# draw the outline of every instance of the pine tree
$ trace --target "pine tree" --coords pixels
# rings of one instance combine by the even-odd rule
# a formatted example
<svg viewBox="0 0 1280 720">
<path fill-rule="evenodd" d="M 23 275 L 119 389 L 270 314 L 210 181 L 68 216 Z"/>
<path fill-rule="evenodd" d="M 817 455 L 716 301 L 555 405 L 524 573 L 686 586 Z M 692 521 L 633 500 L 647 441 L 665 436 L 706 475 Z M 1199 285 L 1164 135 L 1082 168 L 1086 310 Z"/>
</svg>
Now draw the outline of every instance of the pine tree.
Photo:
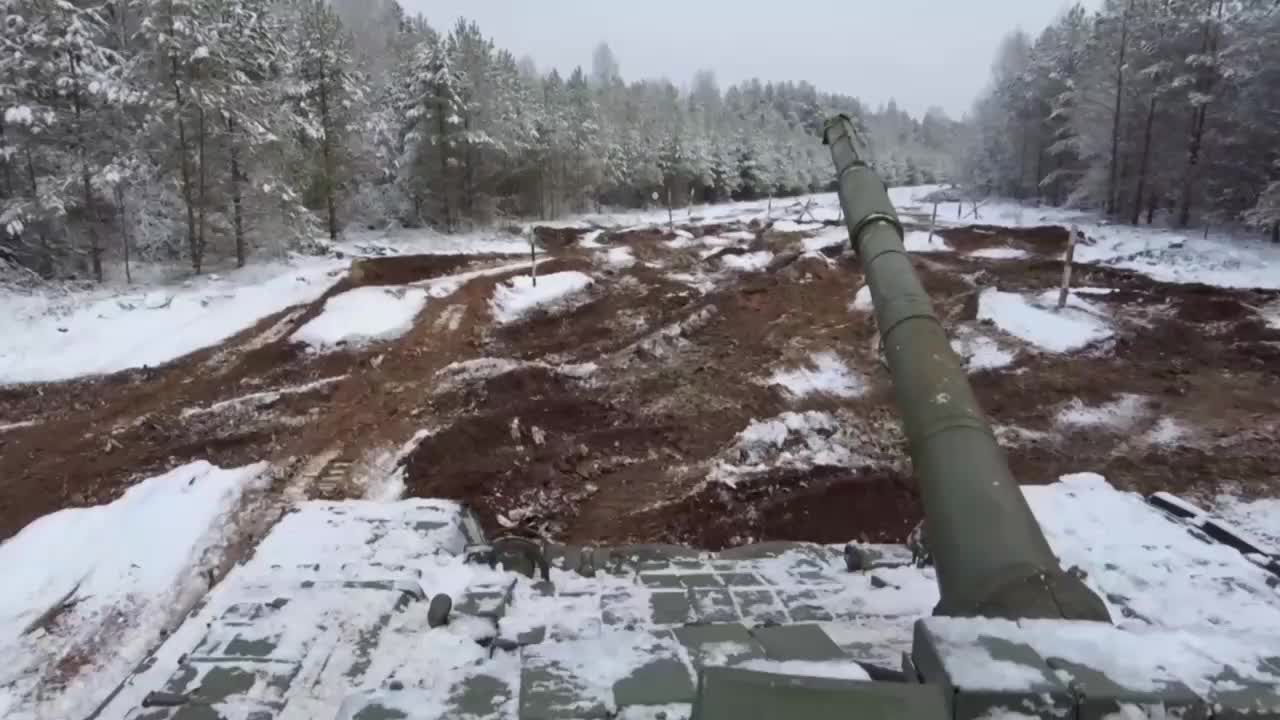
<svg viewBox="0 0 1280 720">
<path fill-rule="evenodd" d="M 330 241 L 335 243 L 339 234 L 338 201 L 347 183 L 351 162 L 349 142 L 355 127 L 355 108 L 364 98 L 363 80 L 353 68 L 350 39 L 334 11 L 322 0 L 300 0 L 295 8 L 297 25 L 291 72 L 293 80 L 290 94 L 295 103 L 296 121 L 301 131 L 300 138 L 305 146 L 314 146 L 317 156 L 310 174 L 309 195 L 324 208 L 325 221 Z"/>
</svg>

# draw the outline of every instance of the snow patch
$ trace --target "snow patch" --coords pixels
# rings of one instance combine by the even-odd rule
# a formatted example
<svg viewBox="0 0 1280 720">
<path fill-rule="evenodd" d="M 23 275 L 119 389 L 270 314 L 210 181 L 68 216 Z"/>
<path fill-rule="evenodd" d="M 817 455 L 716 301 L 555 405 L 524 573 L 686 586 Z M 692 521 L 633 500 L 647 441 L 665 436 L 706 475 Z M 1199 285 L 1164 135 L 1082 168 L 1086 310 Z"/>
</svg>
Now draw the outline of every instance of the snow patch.
<svg viewBox="0 0 1280 720">
<path fill-rule="evenodd" d="M 768 420 L 754 420 L 736 436 L 735 441 L 726 453 L 728 460 L 719 461 L 707 476 L 714 482 L 720 482 L 733 487 L 744 475 L 781 468 L 808 468 L 819 466 L 856 467 L 867 464 L 868 460 L 849 449 L 856 441 L 846 424 L 827 412 L 808 411 L 803 413 L 787 412 Z"/>
<path fill-rule="evenodd" d="M 579 271 L 567 271 L 537 277 L 536 282 L 529 276 L 517 276 L 497 286 L 490 304 L 495 321 L 501 323 L 514 322 L 540 306 L 554 305 L 592 286 L 595 281 L 589 276 Z"/>
<path fill-rule="evenodd" d="M 1272 329 L 1280 329 L 1280 302 L 1274 302 L 1269 305 L 1262 308 L 1260 313 L 1265 324 Z"/>
<path fill-rule="evenodd" d="M 948 246 L 940 235 L 934 234 L 930 239 L 930 233 L 923 231 L 911 231 L 904 234 L 904 247 L 909 252 L 925 253 L 936 252 L 952 252 L 952 248 Z"/>
<path fill-rule="evenodd" d="M 874 310 L 874 306 L 871 289 L 869 285 L 863 285 L 857 292 L 853 301 L 848 308 L 853 311 L 864 311 L 869 312 Z"/>
<path fill-rule="evenodd" d="M 186 408 L 181 412 L 181 417 L 186 418 L 198 415 L 223 412 L 229 410 L 255 409 L 270 406 L 284 396 L 308 393 L 345 379 L 348 376 L 344 374 L 304 384 L 282 388 L 277 390 L 254 393 L 215 403 L 206 407 L 194 407 Z"/>
<path fill-rule="evenodd" d="M 606 255 L 606 263 L 615 267 L 623 268 L 631 266 L 637 262 L 630 247 L 623 246 L 609 249 Z"/>
<path fill-rule="evenodd" d="M 1193 433 L 1191 429 L 1174 418 L 1165 417 L 1160 419 L 1157 423 L 1145 436 L 1146 443 L 1155 445 L 1174 445 Z"/>
<path fill-rule="evenodd" d="M 800 368 L 776 371 L 767 379 L 766 384 L 782 386 L 793 396 L 798 398 L 817 393 L 844 398 L 859 397 L 867 391 L 866 382 L 862 377 L 850 369 L 846 363 L 833 352 L 823 352 L 810 355 L 811 368 Z"/>
<path fill-rule="evenodd" d="M 989 248 L 984 248 L 968 253 L 969 257 L 985 258 L 990 259 L 1020 259 L 1028 257 L 1029 253 L 1020 249 L 1009 247 L 991 247 Z"/>
<path fill-rule="evenodd" d="M 580 379 L 588 378 L 600 368 L 594 363 L 553 365 L 535 361 L 524 361 L 506 358 L 478 358 L 470 360 L 454 362 L 436 372 L 436 376 L 440 381 L 436 392 L 449 391 L 466 384 L 482 381 L 526 368 L 533 368 L 546 370 L 570 377 Z"/>
<path fill-rule="evenodd" d="M 785 219 L 774 222 L 770 229 L 779 233 L 788 233 L 811 232 L 825 227 L 820 223 L 801 223 Z"/>
<path fill-rule="evenodd" d="M 400 337 L 412 329 L 415 319 L 427 302 L 428 292 L 418 288 L 372 286 L 357 288 L 344 292 L 327 300 L 321 314 L 298 329 L 290 338 L 294 341 L 304 343 L 317 350 L 333 349 L 345 345 L 355 346 L 371 342 L 391 340 Z"/>
<path fill-rule="evenodd" d="M 978 320 L 990 320 L 1002 330 L 1044 350 L 1061 353 L 1075 350 L 1111 337 L 1114 332 L 1102 319 L 1077 307 L 1069 306 L 1059 311 L 1039 307 L 1021 295 L 990 288 L 979 294 Z"/>
<path fill-rule="evenodd" d="M 598 242 L 599 237 L 603 234 L 604 230 L 594 230 L 587 233 L 581 237 L 578 243 L 580 247 L 590 249 L 598 249 L 606 247 L 606 246 Z"/>
<path fill-rule="evenodd" d="M 738 255 L 724 255 L 720 259 L 725 268 L 746 272 L 764 270 L 774 258 L 773 253 L 768 251 L 760 251 Z"/>
<path fill-rule="evenodd" d="M 714 290 L 716 283 L 713 277 L 700 273 L 672 273 L 665 276 L 670 280 L 686 285 L 696 290 L 701 294 L 706 294 Z"/>
<path fill-rule="evenodd" d="M 959 335 L 951 341 L 951 347 L 964 361 L 966 369 L 973 371 L 981 370 L 996 369 L 1008 366 L 1014 361 L 1016 354 L 1003 349 L 990 337 L 971 332 Z"/>
<path fill-rule="evenodd" d="M 817 235 L 803 239 L 802 248 L 806 251 L 821 251 L 830 248 L 849 244 L 848 230 L 844 227 L 827 229 Z"/>
<path fill-rule="evenodd" d="M 854 680 L 870 680 L 870 676 L 860 665 L 851 660 L 829 661 L 806 661 L 800 660 L 782 661 L 762 659 L 753 659 L 738 664 L 734 667 L 749 670 L 784 675 Z"/>
<path fill-rule="evenodd" d="M 4 432 L 33 426 L 39 423 L 37 420 L 26 420 L 24 421 L 20 421 L 8 423 L 0 423 L 0 432 Z"/>
<path fill-rule="evenodd" d="M 1059 426 L 1076 427 L 1095 427 L 1100 426 L 1121 429 L 1130 427 L 1139 420 L 1149 414 L 1148 401 L 1144 396 L 1132 394 L 1121 394 L 1117 400 L 1097 407 L 1087 406 L 1077 398 L 1068 403 L 1056 416 L 1056 422 Z"/>
</svg>

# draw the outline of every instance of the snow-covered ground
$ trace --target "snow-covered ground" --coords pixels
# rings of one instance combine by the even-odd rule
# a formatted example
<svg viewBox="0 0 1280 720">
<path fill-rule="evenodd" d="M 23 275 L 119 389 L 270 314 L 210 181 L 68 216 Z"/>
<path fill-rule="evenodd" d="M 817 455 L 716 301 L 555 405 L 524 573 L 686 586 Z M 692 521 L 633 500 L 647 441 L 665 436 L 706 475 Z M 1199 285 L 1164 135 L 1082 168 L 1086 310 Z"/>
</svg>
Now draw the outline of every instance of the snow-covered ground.
<svg viewBox="0 0 1280 720">
<path fill-rule="evenodd" d="M 1280 247 L 1255 237 L 1230 237 L 1212 229 L 1207 239 L 1202 229 L 1177 230 L 1160 227 L 1112 224 L 1095 213 L 1046 206 L 1034 207 L 1008 200 L 990 200 L 980 203 L 976 219 L 970 203 L 963 203 L 958 214 L 958 203 L 943 203 L 938 206 L 939 225 L 981 224 L 1014 227 L 1029 227 L 1049 225 L 1078 226 L 1091 241 L 1077 246 L 1074 259 L 1082 263 L 1103 263 L 1140 272 L 1160 281 L 1179 283 L 1201 283 L 1223 287 L 1280 289 Z M 923 198 L 937 188 L 933 185 L 890 189 L 891 199 L 899 210 L 925 215 L 932 214 L 933 205 L 924 203 Z"/>
<path fill-rule="evenodd" d="M 339 280 L 348 263 L 334 259 L 306 258 L 293 263 L 253 266 L 222 276 L 210 275 L 173 286 L 160 287 L 144 292 L 109 288 L 73 295 L 10 293 L 0 292 L 0 383 L 52 381 L 164 363 L 221 341 L 269 315 L 295 305 L 314 301 Z"/>
<path fill-rule="evenodd" d="M 5 578 L 0 598 L 0 655 L 7 659 L 0 669 L 0 717 L 11 717 L 7 709 L 17 712 L 26 694 L 43 691 L 48 717 L 81 717 L 151 650 L 163 631 L 208 589 L 204 571 L 219 561 L 223 546 L 235 528 L 229 516 L 246 490 L 267 479 L 265 463 L 225 471 L 201 460 L 138 483 L 112 504 L 63 511 L 40 518 L 0 545 L 0 575 Z M 56 692 L 58 674 L 86 663 L 87 670 L 72 674 L 72 685 Z"/>
<path fill-rule="evenodd" d="M 219 342 L 268 315 L 316 299 L 336 281 L 347 261 L 330 258 L 296 258 L 139 291 L 116 287 L 73 293 L 0 291 L 0 383 L 53 381 L 163 363 Z M 1077 247 L 1076 261 L 1130 268 L 1159 280 L 1236 287 L 1280 288 L 1280 248 L 1261 241 L 1155 228 L 1108 224 L 1093 214 L 1048 207 L 1030 207 L 1007 201 L 983 202 L 975 220 L 971 206 L 946 203 L 939 206 L 939 226 L 978 222 L 1006 226 L 1079 225 L 1092 241 Z M 843 227 L 823 230 L 814 221 L 835 220 L 839 215 L 838 198 L 833 192 L 800 197 L 774 200 L 771 211 L 767 201 L 735 202 L 695 207 L 674 213 L 676 222 L 709 224 L 772 219 L 776 231 L 819 231 L 802 242 L 807 251 L 845 242 Z M 527 238 L 494 231 L 480 231 L 455 235 L 408 231 L 355 233 L 334 248 L 355 256 L 403 253 L 527 253 Z M 538 225 L 634 227 L 667 223 L 666 209 L 590 214 Z M 933 211 L 921 199 L 937 186 L 893 188 L 889 194 L 900 211 L 920 216 Z M 950 250 L 938 236 L 929 242 L 927 232 L 912 231 L 907 234 L 908 249 L 918 252 L 940 252 Z M 771 259 L 757 253 L 723 258 L 725 268 L 754 271 Z M 717 239 L 727 245 L 752 239 L 752 232 L 698 239 L 713 252 Z M 1017 249 L 989 248 L 973 254 L 989 258 L 1017 257 Z M 623 266 L 632 263 L 632 255 L 615 247 L 607 258 L 612 265 Z M 599 246 L 597 231 L 582 240 L 584 245 Z M 1280 310 L 1268 309 L 1266 316 L 1280 325 Z M 693 243 L 693 239 L 682 235 L 675 242 Z"/>
</svg>

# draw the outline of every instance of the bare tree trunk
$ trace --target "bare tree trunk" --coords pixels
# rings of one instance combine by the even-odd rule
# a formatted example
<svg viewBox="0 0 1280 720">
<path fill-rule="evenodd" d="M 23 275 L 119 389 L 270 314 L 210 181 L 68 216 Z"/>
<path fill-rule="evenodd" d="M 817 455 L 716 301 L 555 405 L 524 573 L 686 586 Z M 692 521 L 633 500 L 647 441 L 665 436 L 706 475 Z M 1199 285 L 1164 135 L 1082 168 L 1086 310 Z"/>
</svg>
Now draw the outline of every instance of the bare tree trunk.
<svg viewBox="0 0 1280 720">
<path fill-rule="evenodd" d="M 474 162 L 473 149 L 469 140 L 464 135 L 464 159 L 465 165 L 463 182 L 464 194 L 464 208 L 468 217 L 474 218 L 475 212 Z M 464 130 L 469 134 L 471 116 L 468 112 L 464 118 Z"/>
<path fill-rule="evenodd" d="M 935 229 L 938 211 L 938 204 L 936 201 L 934 204 L 930 227 L 929 236 L 927 246 L 931 247 Z"/>
<path fill-rule="evenodd" d="M 1152 191 L 1149 196 L 1147 208 L 1147 224 L 1152 226 L 1158 202 L 1158 197 L 1156 192 Z"/>
<path fill-rule="evenodd" d="M 1137 225 L 1140 219 L 1141 208 L 1144 195 L 1147 177 L 1154 119 L 1157 103 L 1157 97 L 1154 92 L 1150 100 L 1144 131 L 1143 147 L 1140 159 L 1138 181 L 1132 209 L 1131 224 Z"/>
<path fill-rule="evenodd" d="M 16 194 L 12 172 L 12 167 L 9 159 L 0 159 L 0 162 L 3 162 L 5 183 L 4 190 L 4 197 L 11 197 Z M 8 144 L 5 138 L 4 125 L 0 120 L 0 146 L 7 146 Z"/>
<path fill-rule="evenodd" d="M 1280 244 L 1280 221 L 1277 221 L 1272 224 L 1271 233 L 1271 240 L 1273 243 Z"/>
<path fill-rule="evenodd" d="M 1124 83 L 1124 66 L 1127 49 L 1129 15 L 1132 8 L 1132 0 L 1126 4 L 1122 18 L 1120 44 L 1116 69 L 1116 87 L 1112 123 L 1112 131 L 1106 209 L 1109 214 L 1116 212 L 1116 203 L 1119 136 L 1120 138 L 1120 120 L 1122 112 L 1122 99 Z"/>
<path fill-rule="evenodd" d="M 322 129 L 321 149 L 322 153 L 323 173 L 328 231 L 331 242 L 337 242 L 337 228 L 335 190 L 335 179 L 336 171 L 334 167 L 331 132 L 331 122 L 328 98 L 327 73 L 322 69 L 319 81 L 319 95 Z"/>
<path fill-rule="evenodd" d="M 114 194 L 122 244 L 124 267 L 127 284 L 132 284 L 130 261 L 131 255 L 127 224 L 127 216 L 124 197 L 124 193 L 119 184 L 114 186 Z"/>
<path fill-rule="evenodd" d="M 200 274 L 204 251 L 206 247 L 206 235 L 207 181 L 206 140 L 207 130 L 205 110 L 201 105 L 198 109 L 198 128 L 199 132 L 198 149 L 199 175 L 199 202 L 197 242 L 199 249 L 199 261 L 195 268 L 195 273 Z"/>
<path fill-rule="evenodd" d="M 536 247 L 535 243 L 536 237 L 531 234 L 530 239 L 531 269 L 531 278 L 532 284 L 535 288 L 537 285 L 536 262 Z"/>
<path fill-rule="evenodd" d="M 188 150 L 188 143 L 182 111 L 183 107 L 181 91 L 176 77 L 177 69 L 177 61 L 173 58 L 172 62 L 174 75 L 173 86 L 175 96 L 179 147 L 178 146 L 181 190 L 186 210 L 188 244 L 193 270 L 198 274 L 201 268 L 201 250 L 197 244 L 194 202 L 192 191 L 192 172 Z"/>
<path fill-rule="evenodd" d="M 444 141 L 447 130 L 443 85 L 438 83 L 436 87 L 437 119 L 437 131 L 441 140 L 440 147 L 440 184 L 445 226 L 447 231 L 451 233 L 454 229 L 452 204 L 449 189 L 449 171 L 447 145 Z"/>
<path fill-rule="evenodd" d="M 666 203 L 668 211 L 669 223 L 669 231 L 674 232 L 673 210 L 672 205 L 672 195 L 670 183 L 668 183 L 666 190 Z"/>
<path fill-rule="evenodd" d="M 75 144 L 80 166 L 82 190 L 82 198 L 85 227 L 89 240 L 92 271 L 97 282 L 103 282 L 102 252 L 97 228 L 91 216 L 93 205 L 92 199 L 91 176 L 88 159 L 88 153 L 84 135 L 82 98 L 79 83 L 79 70 L 74 53 L 68 52 L 67 59 L 72 81 L 72 102 L 75 119 Z"/>
<path fill-rule="evenodd" d="M 36 224 L 36 232 L 39 239 L 42 252 L 38 271 L 42 276 L 47 278 L 52 277 L 54 268 L 52 247 L 48 235 L 49 230 L 41 218 Z M 29 145 L 24 148 L 25 153 L 28 179 L 32 202 L 39 205 L 38 185 L 36 173 Z"/>
<path fill-rule="evenodd" d="M 237 267 L 244 267 L 246 263 L 246 246 L 243 225 L 242 192 L 242 179 L 239 158 L 239 143 L 235 133 L 235 122 L 233 117 L 227 116 L 227 125 L 230 156 L 230 176 L 232 195 L 234 235 Z"/>
<path fill-rule="evenodd" d="M 1183 177 L 1182 189 L 1177 222 L 1180 227 L 1186 227 L 1190 221 L 1193 190 L 1201 158 L 1202 143 L 1206 122 L 1208 103 L 1202 102 L 1193 110 L 1186 166 Z M 1217 39 L 1216 28 L 1207 21 L 1203 32 L 1202 52 L 1214 54 L 1215 59 L 1213 66 L 1216 70 Z M 1213 89 L 1213 77 L 1203 75 L 1197 85 L 1197 90 L 1203 95 L 1208 95 Z M 1218 0 L 1218 20 L 1221 20 L 1224 0 Z"/>
</svg>

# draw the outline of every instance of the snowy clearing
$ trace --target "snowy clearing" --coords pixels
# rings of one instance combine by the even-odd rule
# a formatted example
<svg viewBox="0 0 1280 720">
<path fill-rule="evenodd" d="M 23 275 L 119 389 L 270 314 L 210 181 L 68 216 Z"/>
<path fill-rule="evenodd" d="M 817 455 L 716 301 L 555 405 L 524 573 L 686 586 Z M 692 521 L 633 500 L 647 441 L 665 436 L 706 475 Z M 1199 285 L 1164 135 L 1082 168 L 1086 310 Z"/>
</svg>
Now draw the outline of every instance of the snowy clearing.
<svg viewBox="0 0 1280 720">
<path fill-rule="evenodd" d="M 328 299 L 321 314 L 304 325 L 292 335 L 293 340 L 304 343 L 316 350 L 332 349 L 346 345 L 359 345 L 370 342 L 391 340 L 400 337 L 413 327 L 413 321 L 426 305 L 427 291 L 415 288 L 393 288 L 374 286 L 352 289 Z"/>
<path fill-rule="evenodd" d="M 536 308 L 555 304 L 585 290 L 594 284 L 594 280 L 583 272 L 571 271 L 540 276 L 535 279 L 529 276 L 518 276 L 497 286 L 491 304 L 494 319 L 500 323 L 509 323 L 518 320 Z"/>
<path fill-rule="evenodd" d="M 979 300 L 978 319 L 991 321 L 1002 330 L 1044 350 L 1061 353 L 1076 350 L 1111 337 L 1113 332 L 1101 318 L 1075 308 L 1070 305 L 1060 311 L 1040 307 L 1021 295 L 990 288 L 981 293 Z"/>
</svg>

